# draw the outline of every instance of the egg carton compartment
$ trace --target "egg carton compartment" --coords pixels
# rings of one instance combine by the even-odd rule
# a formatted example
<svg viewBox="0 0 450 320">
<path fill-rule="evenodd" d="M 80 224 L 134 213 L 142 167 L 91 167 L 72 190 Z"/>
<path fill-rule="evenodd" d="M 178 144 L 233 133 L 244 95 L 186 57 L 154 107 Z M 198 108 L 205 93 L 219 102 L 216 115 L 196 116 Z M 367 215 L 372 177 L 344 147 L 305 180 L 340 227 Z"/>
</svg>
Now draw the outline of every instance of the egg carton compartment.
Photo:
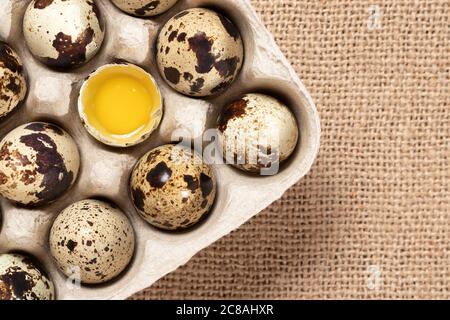
<svg viewBox="0 0 450 320">
<path fill-rule="evenodd" d="M 320 136 L 320 124 L 314 102 L 247 0 L 181 0 L 167 12 L 155 18 L 141 19 L 123 13 L 108 0 L 96 1 L 106 21 L 106 34 L 102 49 L 90 62 L 80 68 L 65 73 L 48 68 L 33 57 L 24 43 L 22 31 L 22 18 L 29 1 L 13 0 L 2 0 L 0 4 L 0 39 L 10 44 L 23 60 L 29 83 L 28 95 L 24 105 L 0 124 L 0 138 L 19 125 L 32 121 L 43 120 L 58 124 L 72 135 L 80 150 L 81 167 L 78 179 L 70 191 L 50 205 L 34 209 L 23 208 L 1 198 L 0 253 L 18 250 L 28 252 L 40 260 L 54 282 L 58 299 L 123 299 L 147 287 L 185 263 L 199 251 L 238 227 L 278 198 L 309 171 L 318 152 Z M 213 165 L 218 187 L 214 206 L 207 218 L 197 226 L 184 232 L 172 233 L 161 231 L 150 226 L 137 214 L 129 198 L 128 183 L 131 170 L 139 158 L 152 148 L 171 142 L 174 132 L 198 142 L 206 129 L 214 127 L 221 108 L 243 94 L 254 92 L 268 93 L 285 102 L 297 117 L 300 133 L 298 146 L 288 161 L 282 165 L 278 175 L 264 177 L 247 174 L 228 165 Z M 180 11 L 191 7 L 205 7 L 221 12 L 233 21 L 241 32 L 245 49 L 245 60 L 239 77 L 226 91 L 216 96 L 202 99 L 188 97 L 175 92 L 160 76 L 154 56 L 158 32 L 167 20 Z M 103 197 L 117 204 L 130 219 L 136 234 L 135 254 L 128 268 L 117 278 L 104 284 L 75 286 L 57 269 L 50 255 L 48 241 L 49 230 L 58 213 L 72 203 L 89 197 Z M 127 148 L 114 148 L 102 144 L 90 136 L 80 121 L 77 109 L 78 94 L 83 81 L 95 69 L 118 58 L 141 66 L 155 78 L 164 99 L 164 116 L 159 128 L 145 141 L 136 146 Z"/>
</svg>

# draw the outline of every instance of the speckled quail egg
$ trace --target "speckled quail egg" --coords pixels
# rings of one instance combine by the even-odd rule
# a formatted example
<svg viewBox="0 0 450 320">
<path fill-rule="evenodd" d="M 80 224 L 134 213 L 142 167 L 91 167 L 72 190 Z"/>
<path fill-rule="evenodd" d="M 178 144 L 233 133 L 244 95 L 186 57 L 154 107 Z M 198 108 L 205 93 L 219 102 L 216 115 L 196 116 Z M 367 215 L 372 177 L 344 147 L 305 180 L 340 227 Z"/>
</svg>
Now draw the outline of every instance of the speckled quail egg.
<svg viewBox="0 0 450 320">
<path fill-rule="evenodd" d="M 170 9 L 178 0 L 161 0 L 157 1 L 149 0 L 111 0 L 118 8 L 127 13 L 140 17 L 146 17 L 155 16 L 163 13 Z"/>
<path fill-rule="evenodd" d="M 120 274 L 128 265 L 133 255 L 135 240 L 133 228 L 125 214 L 115 205 L 99 200 L 88 199 L 77 202 L 69 206 L 58 215 L 51 228 L 49 240 L 51 253 L 59 269 L 67 276 L 79 276 L 81 283 L 90 284 L 98 284 L 111 280 Z"/>
<path fill-rule="evenodd" d="M 244 58 L 244 48 L 240 33 L 233 23 L 223 15 L 208 9 L 200 8 L 195 8 L 180 12 L 167 22 L 160 32 L 157 43 L 157 60 L 160 71 L 165 80 L 176 90 L 184 94 L 192 96 L 207 96 L 217 94 L 229 86 L 237 76 L 242 66 Z"/>
<path fill-rule="evenodd" d="M 271 175 L 278 173 L 279 164 L 290 156 L 296 147 L 299 135 L 299 130 L 295 117 L 285 104 L 270 96 L 262 94 L 248 94 L 224 107 L 218 119 L 219 147 L 228 162 L 245 171 L 256 173 L 263 173 L 262 169 L 266 169 L 264 174 Z"/>
<path fill-rule="evenodd" d="M 94 0 L 32 0 L 26 10 L 23 21 L 23 29 L 25 40 L 30 50 L 34 56 L 49 66 L 55 68 L 71 68 L 79 66 L 93 58 L 101 47 L 104 37 L 104 22 L 97 6 Z"/>
<path fill-rule="evenodd" d="M 0 254 L 0 300 L 53 300 L 55 297 L 54 285 L 38 262 L 33 258 L 27 255 L 9 253 L 11 254 Z"/>
<path fill-rule="evenodd" d="M 178 230 L 185 229 L 199 222 L 209 211 L 213 204 L 216 193 L 216 181 L 212 170 L 197 153 L 185 147 L 178 145 L 165 145 L 150 151 L 139 160 L 132 172 L 130 182 L 131 197 L 135 207 L 140 215 L 149 223 L 155 227 L 167 230 Z"/>
<path fill-rule="evenodd" d="M 15 51 L 7 44 L 1 41 L 0 42 L 0 120 L 16 109 L 25 98 L 27 90 L 27 85 L 21 60 Z"/>
<path fill-rule="evenodd" d="M 0 143 L 0 195 L 17 203 L 28 206 L 35 206 L 47 204 L 55 200 L 71 187 L 77 177 L 80 165 L 80 158 L 77 146 L 71 136 L 59 127 L 53 124 L 41 122 L 33 122 L 22 125 L 8 133 Z"/>
</svg>

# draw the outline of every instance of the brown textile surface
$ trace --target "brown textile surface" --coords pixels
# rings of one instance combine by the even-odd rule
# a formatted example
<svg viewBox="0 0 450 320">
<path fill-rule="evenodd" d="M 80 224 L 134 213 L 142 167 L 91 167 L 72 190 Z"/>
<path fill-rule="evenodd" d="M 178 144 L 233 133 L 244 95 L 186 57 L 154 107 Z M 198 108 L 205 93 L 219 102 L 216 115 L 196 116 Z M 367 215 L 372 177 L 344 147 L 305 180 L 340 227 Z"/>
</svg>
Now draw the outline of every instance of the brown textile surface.
<svg viewBox="0 0 450 320">
<path fill-rule="evenodd" d="M 284 197 L 233 233 L 196 255 L 189 263 L 132 298 L 138 299 L 269 298 L 278 299 L 335 298 L 450 298 L 450 2 L 446 0 L 413 1 L 409 0 L 303 0 L 252 0 L 254 6 L 311 93 L 320 112 L 323 129 L 321 152 L 310 174 L 286 193 Z"/>
</svg>

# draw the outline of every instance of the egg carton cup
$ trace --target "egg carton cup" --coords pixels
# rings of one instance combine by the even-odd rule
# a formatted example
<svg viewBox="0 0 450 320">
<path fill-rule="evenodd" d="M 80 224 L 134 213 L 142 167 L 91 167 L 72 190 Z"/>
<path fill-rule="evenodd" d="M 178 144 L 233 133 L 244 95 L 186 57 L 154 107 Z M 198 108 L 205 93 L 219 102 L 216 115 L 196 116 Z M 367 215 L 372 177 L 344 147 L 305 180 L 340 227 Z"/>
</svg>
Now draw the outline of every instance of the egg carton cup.
<svg viewBox="0 0 450 320">
<path fill-rule="evenodd" d="M 150 19 L 135 18 L 120 11 L 108 0 L 96 0 L 106 21 L 106 35 L 102 49 L 95 58 L 81 68 L 64 73 L 49 69 L 31 55 L 24 42 L 22 30 L 22 18 L 29 1 L 17 0 L 0 0 L 0 39 L 5 40 L 16 50 L 23 60 L 29 84 L 28 96 L 23 106 L 0 124 L 0 138 L 4 137 L 12 129 L 24 123 L 43 120 L 58 124 L 70 133 L 78 144 L 82 162 L 79 177 L 72 189 L 52 204 L 41 208 L 25 209 L 1 198 L 2 224 L 0 231 L 0 252 L 25 251 L 37 257 L 43 264 L 54 283 L 58 299 L 124 299 L 147 287 L 185 263 L 195 254 L 215 241 L 231 232 L 283 195 L 286 190 L 301 179 L 310 169 L 319 149 L 320 131 L 319 117 L 312 98 L 247 0 L 180 0 L 172 9 L 160 16 Z M 282 164 L 277 175 L 263 177 L 247 174 L 225 164 L 212 165 L 218 184 L 216 201 L 207 219 L 197 226 L 185 232 L 171 233 L 158 230 L 147 224 L 136 212 L 129 197 L 128 184 L 131 171 L 138 159 L 152 148 L 171 142 L 175 132 L 194 141 L 201 141 L 204 131 L 214 127 L 221 107 L 242 95 L 251 92 L 268 93 L 282 100 L 290 107 L 297 119 L 300 131 L 299 143 L 289 160 Z M 223 13 L 235 23 L 241 32 L 245 48 L 245 61 L 238 79 L 223 93 L 215 97 L 203 99 L 191 98 L 175 92 L 160 76 L 155 59 L 155 45 L 159 30 L 168 19 L 180 11 L 191 7 L 206 7 Z M 133 224 L 136 236 L 135 254 L 128 268 L 117 278 L 104 284 L 95 286 L 75 285 L 56 268 L 49 251 L 48 237 L 51 224 L 61 210 L 75 202 L 90 197 L 102 197 L 115 202 L 127 215 Z M 126 148 L 115 148 L 104 145 L 92 138 L 81 123 L 77 110 L 77 97 L 83 81 L 94 69 L 118 59 L 122 59 L 141 66 L 153 75 L 164 98 L 164 116 L 160 126 L 146 141 L 134 147 Z"/>
</svg>

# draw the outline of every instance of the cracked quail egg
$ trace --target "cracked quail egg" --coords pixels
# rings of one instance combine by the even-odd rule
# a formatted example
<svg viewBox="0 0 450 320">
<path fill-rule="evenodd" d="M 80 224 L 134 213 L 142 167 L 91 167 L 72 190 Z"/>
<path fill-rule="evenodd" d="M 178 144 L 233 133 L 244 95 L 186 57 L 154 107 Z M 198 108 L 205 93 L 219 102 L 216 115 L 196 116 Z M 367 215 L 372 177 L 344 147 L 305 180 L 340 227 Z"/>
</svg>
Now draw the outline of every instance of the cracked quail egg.
<svg viewBox="0 0 450 320">
<path fill-rule="evenodd" d="M 202 97 L 216 94 L 222 91 L 232 83 L 239 73 L 244 59 L 244 48 L 240 32 L 230 20 L 221 14 L 211 10 L 202 8 L 195 8 L 178 13 L 165 24 L 159 35 L 157 43 L 157 60 L 160 72 L 169 85 L 178 91 L 186 95 Z"/>
<path fill-rule="evenodd" d="M 149 0 L 111 0 L 118 8 L 127 13 L 140 17 L 146 17 L 155 16 L 163 13 L 170 9 L 179 0 L 161 0 L 157 1 Z"/>
<path fill-rule="evenodd" d="M 71 136 L 59 127 L 53 124 L 41 122 L 33 122 L 18 127 L 6 135 L 0 143 L 0 195 L 17 203 L 28 206 L 34 206 L 46 204 L 55 200 L 71 187 L 77 177 L 80 165 L 80 158 L 77 146 Z"/>
<path fill-rule="evenodd" d="M 59 269 L 67 276 L 79 276 L 81 283 L 96 284 L 108 281 L 119 275 L 128 265 L 133 255 L 135 240 L 133 228 L 127 216 L 115 205 L 99 200 L 87 199 L 75 203 L 69 206 L 58 215 L 51 228 L 49 240 L 51 253 Z"/>
<path fill-rule="evenodd" d="M 125 62 L 121 62 L 102 66 L 90 75 L 81 86 L 78 102 L 78 111 L 83 124 L 90 134 L 99 141 L 115 147 L 126 147 L 135 145 L 145 140 L 156 130 L 160 123 L 163 115 L 163 98 L 156 82 L 150 74 L 138 66 Z"/>
<path fill-rule="evenodd" d="M 25 98 L 27 90 L 27 85 L 21 60 L 15 51 L 7 44 L 1 41 L 0 42 L 0 120 L 5 117 L 18 107 Z"/>
<path fill-rule="evenodd" d="M 272 175 L 278 172 L 279 164 L 290 156 L 296 147 L 299 135 L 299 131 L 296 119 L 287 106 L 271 96 L 260 94 L 248 94 L 224 107 L 218 119 L 219 147 L 228 163 L 231 163 L 240 169 L 245 171 L 267 175 Z"/>
<path fill-rule="evenodd" d="M 216 191 L 216 181 L 212 170 L 195 151 L 179 145 L 164 145 L 150 151 L 139 160 L 132 172 L 130 182 L 130 190 L 133 203 L 138 212 L 147 222 L 156 227 L 167 230 L 178 230 L 185 229 L 197 223 L 208 213 L 214 202 Z"/>
<path fill-rule="evenodd" d="M 26 10 L 23 21 L 23 29 L 25 40 L 30 50 L 34 56 L 49 66 L 55 68 L 70 68 L 77 67 L 92 59 L 101 47 L 105 35 L 104 27 L 105 25 L 99 10 L 94 0 L 32 0 Z"/>
<path fill-rule="evenodd" d="M 0 254 L 0 300 L 53 300 L 55 297 L 54 285 L 38 262 L 33 258 L 27 255 L 10 253 L 8 254 Z"/>
</svg>

